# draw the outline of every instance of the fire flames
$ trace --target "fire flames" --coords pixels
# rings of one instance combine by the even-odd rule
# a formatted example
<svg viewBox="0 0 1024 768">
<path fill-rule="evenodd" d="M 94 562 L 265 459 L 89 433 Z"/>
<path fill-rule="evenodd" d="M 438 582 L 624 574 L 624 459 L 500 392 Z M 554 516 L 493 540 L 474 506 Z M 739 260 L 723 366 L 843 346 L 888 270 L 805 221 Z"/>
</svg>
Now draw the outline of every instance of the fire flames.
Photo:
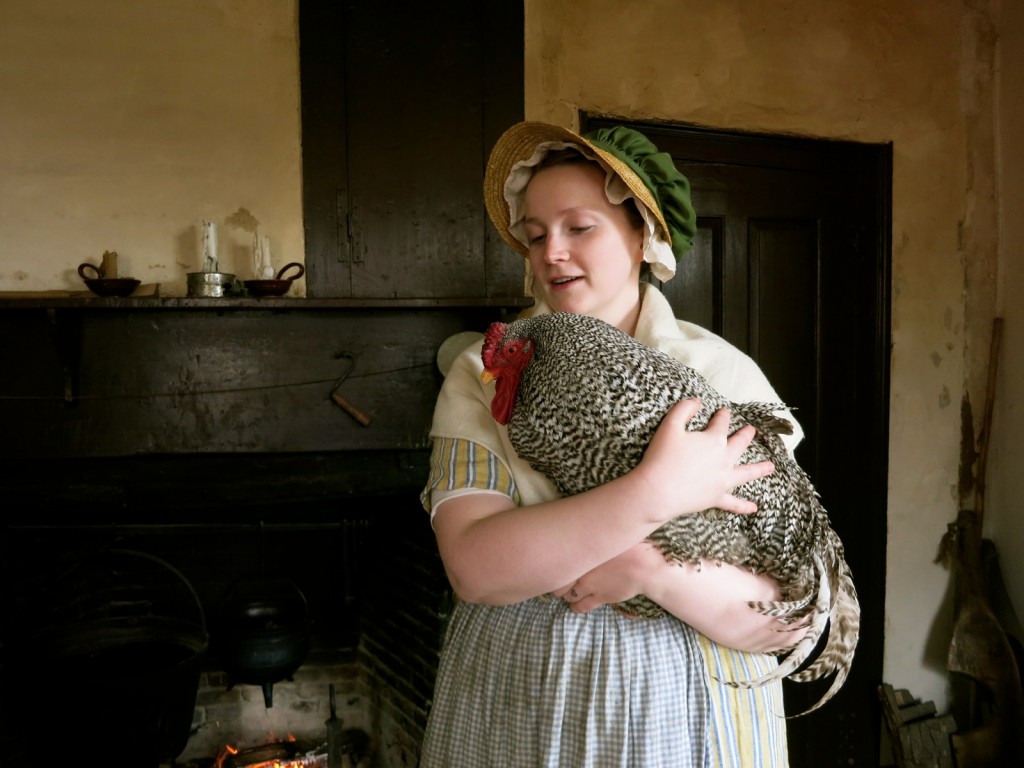
<svg viewBox="0 0 1024 768">
<path fill-rule="evenodd" d="M 315 751 L 302 755 L 297 755 L 297 742 L 291 735 L 287 741 L 269 742 L 259 746 L 243 750 L 242 751 L 228 744 L 215 761 L 213 768 L 327 768 L 327 755 Z"/>
</svg>

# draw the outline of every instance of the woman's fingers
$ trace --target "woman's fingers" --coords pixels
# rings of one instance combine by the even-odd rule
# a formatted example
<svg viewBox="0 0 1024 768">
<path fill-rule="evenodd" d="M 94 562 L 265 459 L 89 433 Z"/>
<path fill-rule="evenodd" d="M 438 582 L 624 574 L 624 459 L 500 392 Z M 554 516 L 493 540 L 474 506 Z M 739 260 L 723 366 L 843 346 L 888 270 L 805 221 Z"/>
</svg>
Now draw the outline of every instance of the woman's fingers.
<svg viewBox="0 0 1024 768">
<path fill-rule="evenodd" d="M 548 593 L 555 597 L 564 599 L 568 601 L 578 598 L 578 594 L 576 590 L 577 582 L 573 582 L 573 583 Z"/>
<path fill-rule="evenodd" d="M 766 476 L 774 472 L 775 468 L 774 464 L 769 459 L 756 463 L 736 465 L 735 471 L 737 482 L 737 486 Z"/>
<path fill-rule="evenodd" d="M 757 507 L 753 502 L 734 496 L 734 490 L 746 483 L 763 477 L 774 471 L 774 465 L 769 461 L 741 464 L 742 457 L 756 436 L 756 429 L 750 425 L 745 425 L 730 435 L 731 411 L 727 408 L 720 409 L 713 414 L 702 432 L 686 430 L 686 424 L 700 411 L 700 401 L 696 397 L 679 402 L 670 410 L 652 442 L 652 448 L 662 438 L 668 453 L 659 453 L 660 458 L 669 460 L 675 486 L 688 497 L 681 500 L 685 508 L 691 511 L 712 507 L 744 514 L 755 512 Z"/>
</svg>

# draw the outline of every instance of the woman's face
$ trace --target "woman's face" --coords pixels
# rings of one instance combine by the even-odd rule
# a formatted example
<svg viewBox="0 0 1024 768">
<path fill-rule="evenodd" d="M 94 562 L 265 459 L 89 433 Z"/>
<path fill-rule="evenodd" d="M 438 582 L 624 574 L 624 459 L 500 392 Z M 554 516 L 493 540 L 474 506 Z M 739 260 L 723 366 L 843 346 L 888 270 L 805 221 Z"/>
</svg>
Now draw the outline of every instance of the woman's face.
<svg viewBox="0 0 1024 768">
<path fill-rule="evenodd" d="M 632 333 L 639 310 L 639 274 L 642 257 L 643 233 L 634 224 L 624 206 L 609 203 L 604 190 L 605 172 L 593 162 L 549 166 L 537 171 L 527 186 L 524 199 L 525 230 L 529 240 L 529 261 L 534 277 L 534 292 L 554 311 L 572 312 L 594 316 Z"/>
</svg>

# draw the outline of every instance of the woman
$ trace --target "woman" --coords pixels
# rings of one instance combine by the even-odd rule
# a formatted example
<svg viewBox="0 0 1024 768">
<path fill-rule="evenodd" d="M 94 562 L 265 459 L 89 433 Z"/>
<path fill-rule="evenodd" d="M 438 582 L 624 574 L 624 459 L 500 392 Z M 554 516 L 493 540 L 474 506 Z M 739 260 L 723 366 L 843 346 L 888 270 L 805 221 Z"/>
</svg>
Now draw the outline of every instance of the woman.
<svg viewBox="0 0 1024 768">
<path fill-rule="evenodd" d="M 440 393 L 434 417 L 432 471 L 422 498 L 431 516 L 442 560 L 458 599 L 448 625 L 421 760 L 421 768 L 669 766 L 787 766 L 781 684 L 748 691 L 727 686 L 723 681 L 756 677 L 776 665 L 768 652 L 797 641 L 797 633 L 748 608 L 747 601 L 777 599 L 777 586 L 768 579 L 731 566 L 692 568 L 670 564 L 644 539 L 667 519 L 711 507 L 749 514 L 754 505 L 731 494 L 730 489 L 772 471 L 770 463 L 736 464 L 753 435 L 750 427 L 728 436 L 728 412 L 720 411 L 702 433 L 684 429 L 698 404 L 686 400 L 669 411 L 639 466 L 611 483 L 562 499 L 550 483 L 517 457 L 488 410 L 494 386 L 481 384 L 480 344 L 475 344 L 454 361 Z M 567 311 L 595 316 L 699 369 L 730 400 L 779 400 L 757 366 L 744 354 L 704 329 L 676 320 L 664 296 L 640 277 L 649 269 L 662 281 L 673 276 L 676 260 L 691 247 L 696 225 L 686 178 L 643 135 L 621 127 L 584 136 L 544 123 L 521 123 L 507 130 L 491 153 L 484 184 L 488 213 L 505 240 L 526 257 L 537 302 L 530 312 Z M 661 605 L 670 615 L 654 620 L 629 619 L 609 606 L 642 593 Z"/>
</svg>

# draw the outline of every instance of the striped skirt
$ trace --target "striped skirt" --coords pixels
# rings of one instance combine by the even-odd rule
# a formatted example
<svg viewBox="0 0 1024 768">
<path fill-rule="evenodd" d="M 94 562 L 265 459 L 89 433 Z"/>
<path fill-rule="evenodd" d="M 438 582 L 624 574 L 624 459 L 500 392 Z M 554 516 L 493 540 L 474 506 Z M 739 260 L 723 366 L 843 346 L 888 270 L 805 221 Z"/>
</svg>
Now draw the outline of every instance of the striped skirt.
<svg viewBox="0 0 1024 768">
<path fill-rule="evenodd" d="M 633 768 L 651 766 L 679 768 L 786 768 L 785 726 L 780 685 L 752 691 L 734 689 L 715 681 L 731 675 L 754 676 L 776 665 L 773 657 L 733 652 L 711 643 L 672 616 L 651 620 L 630 619 L 606 606 L 577 616 L 559 599 L 533 599 L 519 604 L 496 607 L 457 602 L 448 625 L 419 768 Z"/>
</svg>

